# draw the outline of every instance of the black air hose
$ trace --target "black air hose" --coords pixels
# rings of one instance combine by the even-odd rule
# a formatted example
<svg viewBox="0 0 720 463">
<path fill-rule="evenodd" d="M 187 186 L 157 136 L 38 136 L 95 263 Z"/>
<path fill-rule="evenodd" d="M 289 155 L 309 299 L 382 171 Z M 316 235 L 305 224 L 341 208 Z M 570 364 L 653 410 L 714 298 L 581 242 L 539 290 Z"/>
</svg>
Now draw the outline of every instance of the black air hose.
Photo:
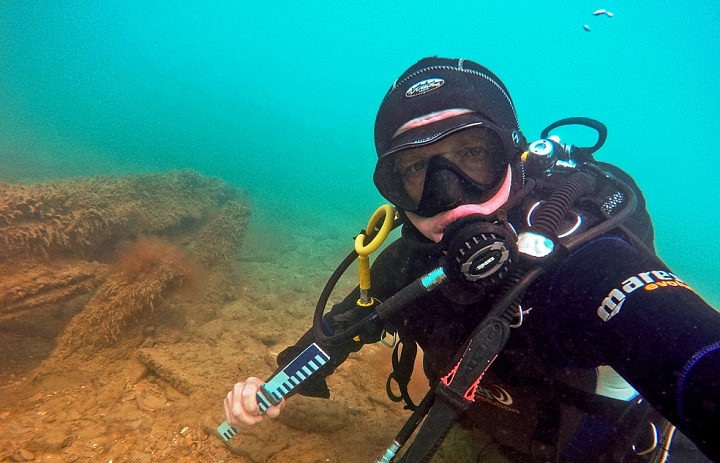
<svg viewBox="0 0 720 463">
<path fill-rule="evenodd" d="M 585 166 L 596 173 L 600 179 L 604 179 L 611 182 L 626 198 L 620 211 L 613 216 L 606 214 L 607 220 L 593 227 L 584 233 L 569 240 L 565 243 L 566 247 L 571 250 L 577 249 L 585 244 L 619 226 L 632 215 L 636 208 L 637 204 L 637 196 L 633 189 L 625 183 L 619 179 L 610 175 L 597 166 L 589 163 Z"/>
<path fill-rule="evenodd" d="M 538 229 L 546 234 L 550 236 L 555 236 L 560 223 L 564 220 L 568 210 L 573 203 L 583 194 L 591 190 L 594 186 L 595 181 L 592 176 L 582 172 L 578 172 L 569 177 L 561 186 L 554 191 L 548 201 L 543 203 L 538 213 L 538 217 L 533 222 L 533 227 Z"/>
</svg>

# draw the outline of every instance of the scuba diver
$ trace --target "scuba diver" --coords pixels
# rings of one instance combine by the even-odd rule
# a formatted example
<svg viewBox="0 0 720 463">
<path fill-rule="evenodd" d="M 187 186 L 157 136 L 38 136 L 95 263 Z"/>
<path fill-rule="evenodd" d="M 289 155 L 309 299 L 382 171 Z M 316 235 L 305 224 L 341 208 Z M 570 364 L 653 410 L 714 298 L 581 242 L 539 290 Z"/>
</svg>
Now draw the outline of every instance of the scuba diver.
<svg viewBox="0 0 720 463">
<path fill-rule="evenodd" d="M 720 441 L 713 437 L 720 428 L 720 315 L 664 264 L 654 252 L 653 229 L 642 194 L 631 177 L 617 167 L 594 160 L 593 153 L 605 142 L 606 126 L 587 118 L 570 118 L 547 127 L 539 140 L 529 144 L 520 130 L 514 104 L 504 84 L 486 68 L 469 60 L 432 57 L 420 60 L 395 81 L 381 103 L 374 128 L 378 158 L 373 180 L 380 193 L 396 208 L 384 211 L 385 223 L 402 224 L 401 236 L 376 257 L 365 282 L 325 314 L 328 287 L 319 301 L 313 328 L 277 357 L 287 388 L 278 394 L 266 394 L 264 382 L 254 376 L 236 384 L 223 403 L 229 434 L 279 414 L 292 393 L 329 398 L 326 379 L 351 353 L 390 334 L 398 336 L 387 391 L 392 400 L 404 400 L 413 414 L 380 461 L 429 462 L 451 430 L 489 439 L 466 461 L 558 462 L 720 461 Z M 583 124 L 598 131 L 598 143 L 588 148 L 564 144 L 549 131 L 566 124 Z M 406 390 L 418 346 L 424 351 L 423 368 L 432 389 L 417 405 Z M 286 372 L 312 348 L 321 353 L 299 379 Z M 381 232 L 372 219 L 360 242 Z M 414 442 L 399 451 L 415 432 Z"/>
</svg>

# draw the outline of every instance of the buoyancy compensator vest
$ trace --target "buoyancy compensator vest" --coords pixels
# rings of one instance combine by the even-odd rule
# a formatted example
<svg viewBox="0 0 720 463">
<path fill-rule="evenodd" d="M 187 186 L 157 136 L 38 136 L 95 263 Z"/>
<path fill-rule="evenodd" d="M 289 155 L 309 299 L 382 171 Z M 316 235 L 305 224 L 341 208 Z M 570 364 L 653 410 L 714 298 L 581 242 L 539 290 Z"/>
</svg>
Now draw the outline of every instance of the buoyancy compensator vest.
<svg viewBox="0 0 720 463">
<path fill-rule="evenodd" d="M 499 446 L 537 461 L 658 462 L 667 461 L 668 449 L 675 436 L 676 448 L 688 441 L 610 368 L 555 370 L 546 366 L 531 344 L 520 336 L 499 353 L 491 369 L 486 370 L 475 391 L 475 400 L 464 418 L 481 423 Z M 541 139 L 531 144 L 523 159 L 526 174 L 535 186 L 504 219 L 515 228 L 536 228 L 535 218 L 548 217 L 547 208 L 557 208 L 554 226 L 557 232 L 549 246 L 589 241 L 611 230 L 596 226 L 624 210 L 626 216 L 612 227 L 634 246 L 649 254 L 654 255 L 654 231 L 642 192 L 630 175 L 612 164 L 595 161 L 592 154 L 605 142 L 606 129 L 600 122 L 584 118 L 572 118 L 559 121 L 544 130 Z M 463 242 L 481 236 L 488 242 L 477 246 L 480 259 L 470 259 L 458 269 L 466 274 L 459 284 L 443 286 L 453 294 L 463 293 L 463 287 L 482 289 L 478 282 L 486 272 L 493 275 L 484 285 L 508 283 L 509 266 L 516 257 L 515 242 L 507 246 L 508 234 L 482 230 L 471 236 L 447 239 Z M 386 386 L 388 396 L 395 401 L 405 400 L 407 409 L 415 410 L 416 406 L 407 390 L 418 347 L 413 339 L 404 337 L 395 347 L 392 372 Z M 549 131 L 564 124 L 580 124 L 595 128 L 600 136 L 594 147 L 586 148 L 564 145 L 555 137 L 549 137 Z M 564 188 L 573 190 L 571 177 L 579 167 L 597 177 L 613 178 L 614 182 L 601 180 L 567 204 L 553 195 Z M 603 393 L 609 380 L 616 388 L 615 394 Z M 692 452 L 693 458 L 685 461 L 706 461 L 699 452 Z M 522 323 L 522 306 L 520 306 L 518 324 Z"/>
</svg>

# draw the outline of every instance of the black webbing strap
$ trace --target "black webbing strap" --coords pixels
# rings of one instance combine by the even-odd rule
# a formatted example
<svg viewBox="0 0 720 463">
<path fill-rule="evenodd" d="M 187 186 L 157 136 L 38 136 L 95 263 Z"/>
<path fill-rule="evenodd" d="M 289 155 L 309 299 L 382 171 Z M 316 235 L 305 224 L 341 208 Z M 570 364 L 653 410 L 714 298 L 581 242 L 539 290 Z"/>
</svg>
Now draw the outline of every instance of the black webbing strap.
<svg viewBox="0 0 720 463">
<path fill-rule="evenodd" d="M 545 462 L 550 461 L 556 461 L 558 454 L 558 443 L 561 415 L 560 402 L 552 395 L 549 399 L 537 402 L 538 421 L 531 439 L 531 454 L 536 460 Z"/>
<path fill-rule="evenodd" d="M 487 318 L 477 328 L 462 354 L 455 367 L 446 377 L 442 379 L 435 390 L 435 400 L 413 443 L 406 453 L 405 461 L 414 463 L 429 461 L 432 457 L 455 421 L 466 411 L 474 400 L 475 391 L 478 383 L 487 369 L 508 340 L 510 331 L 509 322 L 503 318 Z"/>
<path fill-rule="evenodd" d="M 648 420 L 650 414 L 652 410 L 648 403 L 639 396 L 629 401 L 625 401 L 596 394 L 574 387 L 562 381 L 555 380 L 554 385 L 555 390 L 563 404 L 571 406 L 580 411 L 599 418 L 613 427 L 614 440 L 605 457 L 608 462 L 628 462 L 649 461 L 649 458 L 638 457 L 631 450 L 633 443 L 642 431 L 643 427 L 650 421 L 661 423 L 665 421 L 658 413 L 656 420 Z"/>
<path fill-rule="evenodd" d="M 393 370 L 388 377 L 386 384 L 386 391 L 388 396 L 392 401 L 397 402 L 404 400 L 406 404 L 404 408 L 414 412 L 417 407 L 410 396 L 407 388 L 413 372 L 415 360 L 417 355 L 417 343 L 412 339 L 405 337 L 395 345 L 392 357 L 392 362 Z M 397 385 L 400 395 L 395 394 L 392 389 L 392 383 L 394 380 Z"/>
<path fill-rule="evenodd" d="M 500 296 L 486 317 L 475 329 L 469 339 L 455 356 L 453 362 L 455 366 L 423 400 L 396 438 L 397 449 L 402 447 L 419 424 L 427 410 L 427 415 L 413 443 L 401 458 L 401 462 L 416 463 L 430 460 L 456 420 L 467 411 L 474 399 L 477 386 L 485 372 L 506 344 L 509 337 L 511 324 L 515 323 L 521 300 L 526 288 L 544 271 L 540 266 L 526 270 L 520 267 L 508 281 L 512 288 Z"/>
</svg>

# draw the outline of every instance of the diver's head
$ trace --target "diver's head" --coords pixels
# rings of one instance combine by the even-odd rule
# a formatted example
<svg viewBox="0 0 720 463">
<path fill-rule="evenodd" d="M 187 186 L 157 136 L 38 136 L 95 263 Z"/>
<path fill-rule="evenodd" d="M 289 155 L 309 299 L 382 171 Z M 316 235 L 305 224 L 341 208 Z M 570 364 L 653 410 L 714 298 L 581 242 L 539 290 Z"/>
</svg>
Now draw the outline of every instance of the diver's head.
<svg viewBox="0 0 720 463">
<path fill-rule="evenodd" d="M 514 171 L 520 164 L 520 156 L 525 147 L 525 140 L 519 129 L 514 106 L 507 89 L 493 73 L 474 62 L 433 57 L 423 59 L 410 68 L 394 83 L 381 104 L 375 123 L 375 140 L 378 159 L 374 176 L 375 184 L 382 195 L 410 217 L 431 218 L 467 205 L 484 205 L 483 212 L 494 206 L 493 212 L 506 201 L 512 189 L 521 186 L 522 174 Z"/>
</svg>

